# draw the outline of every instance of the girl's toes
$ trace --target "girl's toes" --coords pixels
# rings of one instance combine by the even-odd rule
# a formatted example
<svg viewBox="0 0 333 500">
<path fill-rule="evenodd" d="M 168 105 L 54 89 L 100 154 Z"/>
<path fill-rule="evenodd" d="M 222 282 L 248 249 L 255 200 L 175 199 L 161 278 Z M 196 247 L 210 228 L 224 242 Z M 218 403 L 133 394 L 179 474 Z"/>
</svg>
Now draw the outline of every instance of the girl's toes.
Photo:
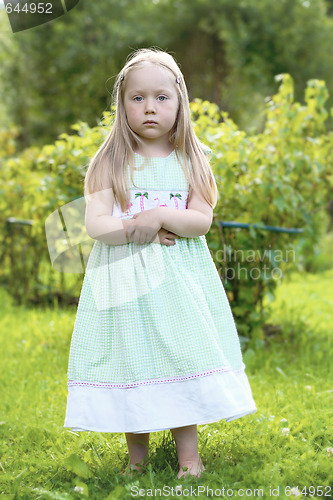
<svg viewBox="0 0 333 500">
<path fill-rule="evenodd" d="M 181 466 L 179 472 L 177 476 L 178 480 L 179 478 L 188 476 L 189 474 L 196 477 L 200 478 L 201 476 L 201 472 L 204 472 L 206 469 L 203 464 L 200 457 L 199 458 L 199 459 L 193 462 L 189 462 Z"/>
</svg>

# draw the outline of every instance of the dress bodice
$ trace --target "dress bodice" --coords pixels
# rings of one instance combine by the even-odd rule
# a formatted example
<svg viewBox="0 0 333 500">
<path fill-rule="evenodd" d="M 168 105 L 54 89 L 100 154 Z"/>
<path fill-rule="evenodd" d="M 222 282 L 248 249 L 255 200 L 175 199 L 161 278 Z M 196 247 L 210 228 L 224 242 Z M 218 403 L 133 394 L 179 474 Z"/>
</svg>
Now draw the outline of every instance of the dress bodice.
<svg viewBox="0 0 333 500">
<path fill-rule="evenodd" d="M 123 213 L 119 204 L 115 202 L 112 215 L 121 218 L 132 218 L 134 214 L 142 211 L 165 206 L 180 209 L 186 209 L 188 200 L 189 188 L 189 183 L 174 151 L 167 158 L 145 158 L 135 152 L 134 159 L 134 184 L 131 182 L 130 169 L 128 165 L 128 179 L 130 190 L 130 201 L 126 210 Z"/>
</svg>

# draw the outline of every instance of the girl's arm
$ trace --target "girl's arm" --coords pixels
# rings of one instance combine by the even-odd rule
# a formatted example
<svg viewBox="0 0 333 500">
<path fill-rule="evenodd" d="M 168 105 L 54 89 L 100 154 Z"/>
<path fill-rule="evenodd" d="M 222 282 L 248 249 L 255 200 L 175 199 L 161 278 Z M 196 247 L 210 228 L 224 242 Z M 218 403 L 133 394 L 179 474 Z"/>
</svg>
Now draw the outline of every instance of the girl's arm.
<svg viewBox="0 0 333 500">
<path fill-rule="evenodd" d="M 188 203 L 188 209 L 177 209 L 169 207 L 158 207 L 159 212 L 158 217 L 163 228 L 182 237 L 192 238 L 207 234 L 211 226 L 213 218 L 213 209 L 202 196 L 192 190 Z"/>
<path fill-rule="evenodd" d="M 113 210 L 114 199 L 111 187 L 91 194 L 86 197 L 86 202 L 85 223 L 87 234 L 92 238 L 110 245 L 123 245 L 132 242 L 139 243 L 153 242 L 160 243 L 158 232 L 161 228 L 157 216 L 156 209 L 144 211 L 139 218 L 125 219 L 110 215 Z"/>
<path fill-rule="evenodd" d="M 111 245 L 122 245 L 128 243 L 127 234 L 134 222 L 133 220 L 123 219 L 110 215 L 113 210 L 114 199 L 112 189 L 108 187 L 106 189 L 93 193 L 86 197 L 86 202 L 85 223 L 87 234 L 93 239 L 95 239 Z"/>
<path fill-rule="evenodd" d="M 91 224 L 89 227 L 89 223 L 86 218 L 86 227 L 88 235 L 93 239 L 95 239 L 109 245 L 122 245 L 127 244 L 129 240 L 128 235 L 130 228 L 133 224 L 133 221 L 130 219 L 123 219 L 109 215 L 98 215 Z"/>
<path fill-rule="evenodd" d="M 157 232 L 161 227 L 181 237 L 193 238 L 205 234 L 209 231 L 212 222 L 213 214 L 213 210 L 202 197 L 193 191 L 188 202 L 188 209 L 183 209 L 179 210 L 171 207 L 159 207 L 139 213 L 136 218 L 130 219 L 123 219 L 111 215 L 113 207 L 113 197 L 112 190 L 110 188 L 94 193 L 87 198 L 85 222 L 87 234 L 92 238 L 111 245 L 123 245 L 133 240 L 133 233 L 136 233 L 135 240 L 137 243 L 138 235 L 141 226 L 150 228 L 154 226 Z M 154 241 L 158 242 L 157 236 Z"/>
<path fill-rule="evenodd" d="M 210 228 L 212 222 L 209 216 L 197 210 L 191 209 L 178 209 L 166 207 L 159 207 L 161 210 L 160 219 L 163 228 L 181 237 L 192 238 L 207 234 Z"/>
</svg>

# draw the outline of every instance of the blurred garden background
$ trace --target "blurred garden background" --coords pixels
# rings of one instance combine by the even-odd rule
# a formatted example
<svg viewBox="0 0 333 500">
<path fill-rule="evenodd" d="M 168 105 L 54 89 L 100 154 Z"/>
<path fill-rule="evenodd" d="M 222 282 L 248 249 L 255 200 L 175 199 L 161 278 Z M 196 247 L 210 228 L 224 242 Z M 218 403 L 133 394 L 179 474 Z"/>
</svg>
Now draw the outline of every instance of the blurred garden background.
<svg viewBox="0 0 333 500">
<path fill-rule="evenodd" d="M 201 479 L 187 478 L 188 484 L 222 488 L 261 488 L 268 498 L 269 487 L 280 488 L 279 498 L 294 496 L 333 498 L 332 466 L 333 454 L 332 430 L 333 237 L 333 0 L 101 0 L 94 2 L 81 1 L 67 15 L 32 29 L 12 34 L 4 6 L 0 3 L 0 330 L 1 345 L 0 452 L 0 492 L 4 498 L 131 498 L 131 487 L 152 488 L 177 485 L 175 449 L 168 432 L 152 435 L 152 452 L 147 475 L 131 480 L 122 476 L 128 457 L 123 434 L 77 433 L 63 428 L 67 391 L 67 364 L 72 330 L 87 259 L 93 242 L 83 231 L 83 182 L 88 163 L 112 127 L 111 94 L 115 78 L 132 49 L 154 46 L 169 51 L 179 63 L 188 86 L 193 125 L 199 138 L 213 150 L 211 164 L 220 192 L 207 242 L 229 299 L 239 333 L 247 373 L 258 412 L 229 423 L 221 422 L 199 427 L 199 450 L 208 469 Z M 81 225 L 79 236 L 70 238 L 65 221 L 65 206 L 77 211 Z M 54 213 L 62 235 L 51 250 L 47 240 L 46 221 Z"/>
</svg>

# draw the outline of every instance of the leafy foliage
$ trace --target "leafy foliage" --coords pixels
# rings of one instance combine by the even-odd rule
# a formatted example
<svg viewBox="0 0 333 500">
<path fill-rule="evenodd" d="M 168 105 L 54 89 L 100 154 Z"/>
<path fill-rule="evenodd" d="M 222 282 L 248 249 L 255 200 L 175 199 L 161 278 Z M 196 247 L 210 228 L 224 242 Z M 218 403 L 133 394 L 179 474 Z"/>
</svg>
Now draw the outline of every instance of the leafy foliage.
<svg viewBox="0 0 333 500">
<path fill-rule="evenodd" d="M 272 296 L 278 279 L 296 269 L 310 270 L 316 244 L 325 230 L 326 219 L 325 206 L 332 197 L 333 134 L 326 131 L 325 124 L 328 114 L 325 108 L 327 90 L 324 81 L 310 79 L 306 90 L 304 106 L 293 100 L 293 81 L 290 75 L 279 75 L 279 92 L 266 102 L 265 127 L 261 134 L 249 135 L 238 129 L 226 112 L 220 111 L 216 104 L 197 99 L 191 102 L 192 119 L 197 134 L 213 151 L 212 166 L 218 187 L 219 197 L 214 213 L 214 222 L 207 236 L 208 245 L 228 295 L 240 334 L 245 338 L 262 336 L 262 325 L 269 311 L 269 306 L 263 306 L 264 295 Z M 4 182 L 0 199 L 1 246 L 3 251 L 0 257 L 8 265 L 2 266 L 0 278 L 20 301 L 47 294 L 52 298 L 55 292 L 64 295 L 64 274 L 51 269 L 45 238 L 45 220 L 57 208 L 83 196 L 84 173 L 90 159 L 104 140 L 112 125 L 110 113 L 104 113 L 103 120 L 93 129 L 83 122 L 72 125 L 75 135 L 61 134 L 54 144 L 39 148 L 29 148 L 17 156 L 13 155 L 1 159 Z M 13 227 L 5 221 L 12 216 L 22 219 L 34 219 L 34 223 L 27 238 L 31 245 L 22 258 L 22 237 L 13 237 Z M 236 228 L 219 228 L 217 221 L 235 221 L 243 223 L 259 224 L 259 228 L 242 229 Z M 304 229 L 302 236 L 264 230 L 263 225 Z M 83 275 L 75 275 L 74 294 L 78 295 Z M 45 275 L 49 275 L 49 284 L 45 280 Z"/>
<path fill-rule="evenodd" d="M 293 101 L 293 81 L 290 75 L 285 74 L 278 77 L 281 83 L 278 93 L 266 103 L 266 117 L 265 128 L 262 133 L 251 136 L 239 130 L 225 112 L 219 112 L 216 105 L 197 100 L 192 106 L 197 134 L 215 151 L 213 170 L 219 187 L 220 196 L 214 214 L 214 221 L 224 220 L 289 228 L 305 228 L 303 237 L 252 228 L 248 231 L 228 228 L 226 237 L 214 226 L 209 233 L 209 245 L 213 252 L 213 257 L 220 271 L 241 333 L 245 336 L 262 336 L 261 325 L 268 311 L 263 309 L 262 299 L 266 293 L 272 298 L 277 279 L 293 269 L 310 270 L 315 245 L 319 240 L 327 222 L 324 209 L 333 192 L 332 157 L 333 135 L 325 130 L 327 90 L 323 81 L 309 80 L 305 96 L 306 106 Z"/>
<path fill-rule="evenodd" d="M 174 54 L 180 64 L 188 85 L 191 100 L 197 96 L 216 103 L 222 109 L 226 110 L 237 124 L 244 130 L 262 130 L 263 97 L 275 93 L 274 75 L 287 72 L 294 77 L 297 100 L 302 98 L 306 81 L 314 76 L 325 80 L 333 97 L 333 67 L 331 63 L 331 49 L 333 42 L 333 20 L 326 13 L 327 6 L 325 0 L 300 1 L 242 0 L 144 0 L 100 0 L 96 2 L 82 2 L 67 15 L 37 28 L 5 37 L 1 35 L 0 54 L 1 77 L 0 92 L 0 128 L 12 121 L 19 126 L 19 139 L 20 148 L 53 142 L 61 132 L 71 133 L 70 125 L 79 119 L 94 127 L 96 123 L 96 110 L 106 109 L 114 82 L 114 78 L 123 65 L 130 51 L 139 47 L 158 46 Z M 0 31 L 5 31 L 8 21 L 5 12 L 0 9 Z"/>
</svg>

